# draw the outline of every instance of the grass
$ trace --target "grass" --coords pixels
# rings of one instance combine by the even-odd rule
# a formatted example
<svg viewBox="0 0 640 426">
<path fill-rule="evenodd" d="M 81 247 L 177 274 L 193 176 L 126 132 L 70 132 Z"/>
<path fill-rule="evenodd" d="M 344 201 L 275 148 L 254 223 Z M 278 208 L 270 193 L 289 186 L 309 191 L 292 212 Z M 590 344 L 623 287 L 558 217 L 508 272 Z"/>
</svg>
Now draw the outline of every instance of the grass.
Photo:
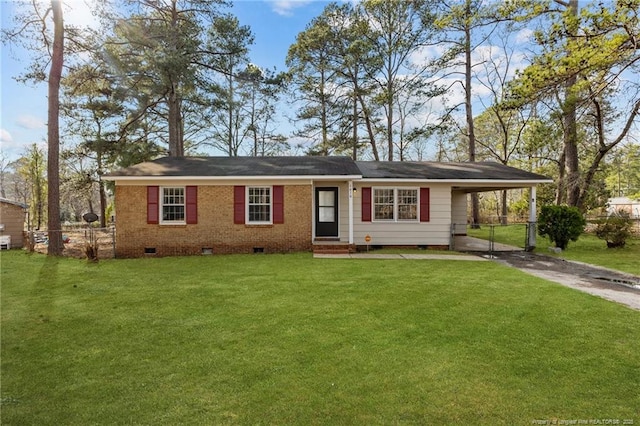
<svg viewBox="0 0 640 426">
<path fill-rule="evenodd" d="M 147 424 L 527 424 L 540 419 L 615 419 L 640 421 L 640 312 L 488 262 L 441 261 L 314 259 L 308 254 L 220 256 L 102 261 L 98 264 L 13 251 L 2 254 L 1 424 L 6 425 Z"/>
<path fill-rule="evenodd" d="M 608 249 L 605 241 L 598 239 L 595 235 L 588 233 L 583 233 L 576 242 L 571 241 L 565 251 L 555 254 L 548 249 L 554 245 L 545 237 L 537 236 L 537 242 L 535 252 L 556 257 L 593 264 L 633 274 L 640 275 L 640 238 L 630 238 L 624 248 Z M 524 241 L 526 233 L 526 224 L 516 224 L 506 226 L 494 225 L 494 241 L 524 248 Z M 468 229 L 468 235 L 479 238 L 489 239 L 491 227 L 484 224 L 480 229 Z"/>
</svg>

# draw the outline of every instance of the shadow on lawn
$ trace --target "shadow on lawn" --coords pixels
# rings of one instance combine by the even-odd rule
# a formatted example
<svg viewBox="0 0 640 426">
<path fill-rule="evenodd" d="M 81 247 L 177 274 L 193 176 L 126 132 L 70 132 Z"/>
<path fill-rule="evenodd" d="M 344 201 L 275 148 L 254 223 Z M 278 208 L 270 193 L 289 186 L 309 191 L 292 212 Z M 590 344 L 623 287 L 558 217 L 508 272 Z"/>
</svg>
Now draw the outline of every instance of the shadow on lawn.
<svg viewBox="0 0 640 426">
<path fill-rule="evenodd" d="M 40 302 L 38 310 L 39 315 L 38 320 L 43 323 L 50 322 L 54 307 L 53 306 L 53 299 L 51 289 L 57 284 L 58 280 L 60 258 L 55 256 L 45 256 L 44 261 L 41 267 L 36 281 L 33 290 L 34 295 L 39 295 L 38 299 Z"/>
</svg>

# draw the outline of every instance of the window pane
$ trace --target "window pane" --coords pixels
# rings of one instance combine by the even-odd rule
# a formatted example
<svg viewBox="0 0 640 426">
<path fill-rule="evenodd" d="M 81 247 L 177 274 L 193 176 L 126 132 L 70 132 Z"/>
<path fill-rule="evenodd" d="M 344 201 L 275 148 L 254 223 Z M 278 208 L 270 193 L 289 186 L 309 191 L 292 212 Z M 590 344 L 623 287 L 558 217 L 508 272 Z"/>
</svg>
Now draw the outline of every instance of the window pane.
<svg viewBox="0 0 640 426">
<path fill-rule="evenodd" d="M 375 208 L 375 219 L 384 220 L 393 220 L 393 206 L 380 205 L 376 205 Z"/>
<path fill-rule="evenodd" d="M 184 206 L 163 206 L 163 221 L 184 221 Z"/>
<path fill-rule="evenodd" d="M 334 222 L 335 220 L 335 211 L 334 207 L 319 207 L 319 221 L 322 222 Z"/>
<path fill-rule="evenodd" d="M 270 205 L 249 205 L 249 222 L 270 222 Z"/>
<path fill-rule="evenodd" d="M 181 222 L 185 220 L 185 202 L 184 187 L 168 187 L 162 189 L 162 221 L 174 221 Z"/>
<path fill-rule="evenodd" d="M 334 206 L 334 202 L 335 200 L 333 191 L 319 191 L 319 206 Z"/>
<path fill-rule="evenodd" d="M 417 216 L 417 210 L 416 206 L 406 205 L 401 205 L 403 206 L 398 206 L 398 212 L 399 220 L 416 220 Z"/>
<path fill-rule="evenodd" d="M 179 204 L 184 204 L 184 188 L 163 188 L 163 204 L 168 204 L 172 205 Z"/>
<path fill-rule="evenodd" d="M 397 191 L 398 195 L 398 220 L 416 220 L 417 216 L 418 192 L 414 189 L 400 189 Z"/>
<path fill-rule="evenodd" d="M 248 222 L 270 222 L 271 220 L 270 214 L 271 208 L 271 198 L 270 196 L 271 188 L 265 187 L 250 187 L 248 190 Z"/>
<path fill-rule="evenodd" d="M 270 188 L 249 188 L 249 204 L 266 204 L 270 203 Z"/>
<path fill-rule="evenodd" d="M 379 204 L 393 204 L 393 189 L 376 189 L 374 193 L 374 203 Z"/>
<path fill-rule="evenodd" d="M 394 189 L 374 189 L 374 218 L 378 220 L 394 220 Z"/>
</svg>

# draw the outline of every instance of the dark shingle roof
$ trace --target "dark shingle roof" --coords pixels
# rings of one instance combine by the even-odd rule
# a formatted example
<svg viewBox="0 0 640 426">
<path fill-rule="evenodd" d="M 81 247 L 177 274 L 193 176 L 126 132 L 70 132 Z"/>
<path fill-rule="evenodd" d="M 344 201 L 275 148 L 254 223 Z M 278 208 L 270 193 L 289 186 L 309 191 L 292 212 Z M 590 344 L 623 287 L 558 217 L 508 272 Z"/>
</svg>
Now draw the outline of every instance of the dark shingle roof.
<svg viewBox="0 0 640 426">
<path fill-rule="evenodd" d="M 364 179 L 416 179 L 439 180 L 507 180 L 513 181 L 524 180 L 549 180 L 548 177 L 493 162 L 390 162 L 358 161 L 356 163 Z"/>
<path fill-rule="evenodd" d="M 355 163 L 348 157 L 315 157 L 311 156 L 301 157 L 290 156 L 292 157 L 165 157 L 153 161 L 141 163 L 106 175 L 106 177 L 128 177 L 143 176 L 156 177 L 161 176 L 166 177 L 179 176 L 222 177 L 275 176 L 357 176 L 361 174 Z"/>
<path fill-rule="evenodd" d="M 549 181 L 544 176 L 493 162 L 458 163 L 452 162 L 417 162 L 353 161 L 350 157 L 291 156 L 289 157 L 164 157 L 153 161 L 145 162 L 105 175 L 106 180 L 122 177 L 128 178 L 137 177 L 227 177 L 324 176 L 361 176 L 366 179 L 408 179 L 462 181 L 474 180 L 519 181 Z"/>
</svg>

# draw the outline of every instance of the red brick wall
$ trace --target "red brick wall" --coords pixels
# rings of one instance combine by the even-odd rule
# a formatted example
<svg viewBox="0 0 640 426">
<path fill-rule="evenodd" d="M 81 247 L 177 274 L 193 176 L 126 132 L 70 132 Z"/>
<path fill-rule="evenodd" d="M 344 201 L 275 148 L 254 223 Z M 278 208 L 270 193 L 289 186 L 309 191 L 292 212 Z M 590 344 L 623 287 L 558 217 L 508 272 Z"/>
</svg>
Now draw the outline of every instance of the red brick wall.
<svg viewBox="0 0 640 426">
<path fill-rule="evenodd" d="M 198 186 L 198 223 L 191 225 L 148 225 L 146 219 L 146 186 L 116 186 L 115 198 L 116 218 L 116 257 L 138 257 L 145 256 L 145 248 L 155 248 L 156 256 L 189 255 L 201 254 L 204 248 L 212 248 L 214 254 L 223 253 L 253 253 L 255 248 L 263 248 L 265 253 L 300 251 L 309 251 L 312 246 L 312 192 L 310 186 L 300 185 L 293 185 L 284 187 L 284 224 L 272 225 L 236 225 L 233 221 L 233 186 Z"/>
</svg>

